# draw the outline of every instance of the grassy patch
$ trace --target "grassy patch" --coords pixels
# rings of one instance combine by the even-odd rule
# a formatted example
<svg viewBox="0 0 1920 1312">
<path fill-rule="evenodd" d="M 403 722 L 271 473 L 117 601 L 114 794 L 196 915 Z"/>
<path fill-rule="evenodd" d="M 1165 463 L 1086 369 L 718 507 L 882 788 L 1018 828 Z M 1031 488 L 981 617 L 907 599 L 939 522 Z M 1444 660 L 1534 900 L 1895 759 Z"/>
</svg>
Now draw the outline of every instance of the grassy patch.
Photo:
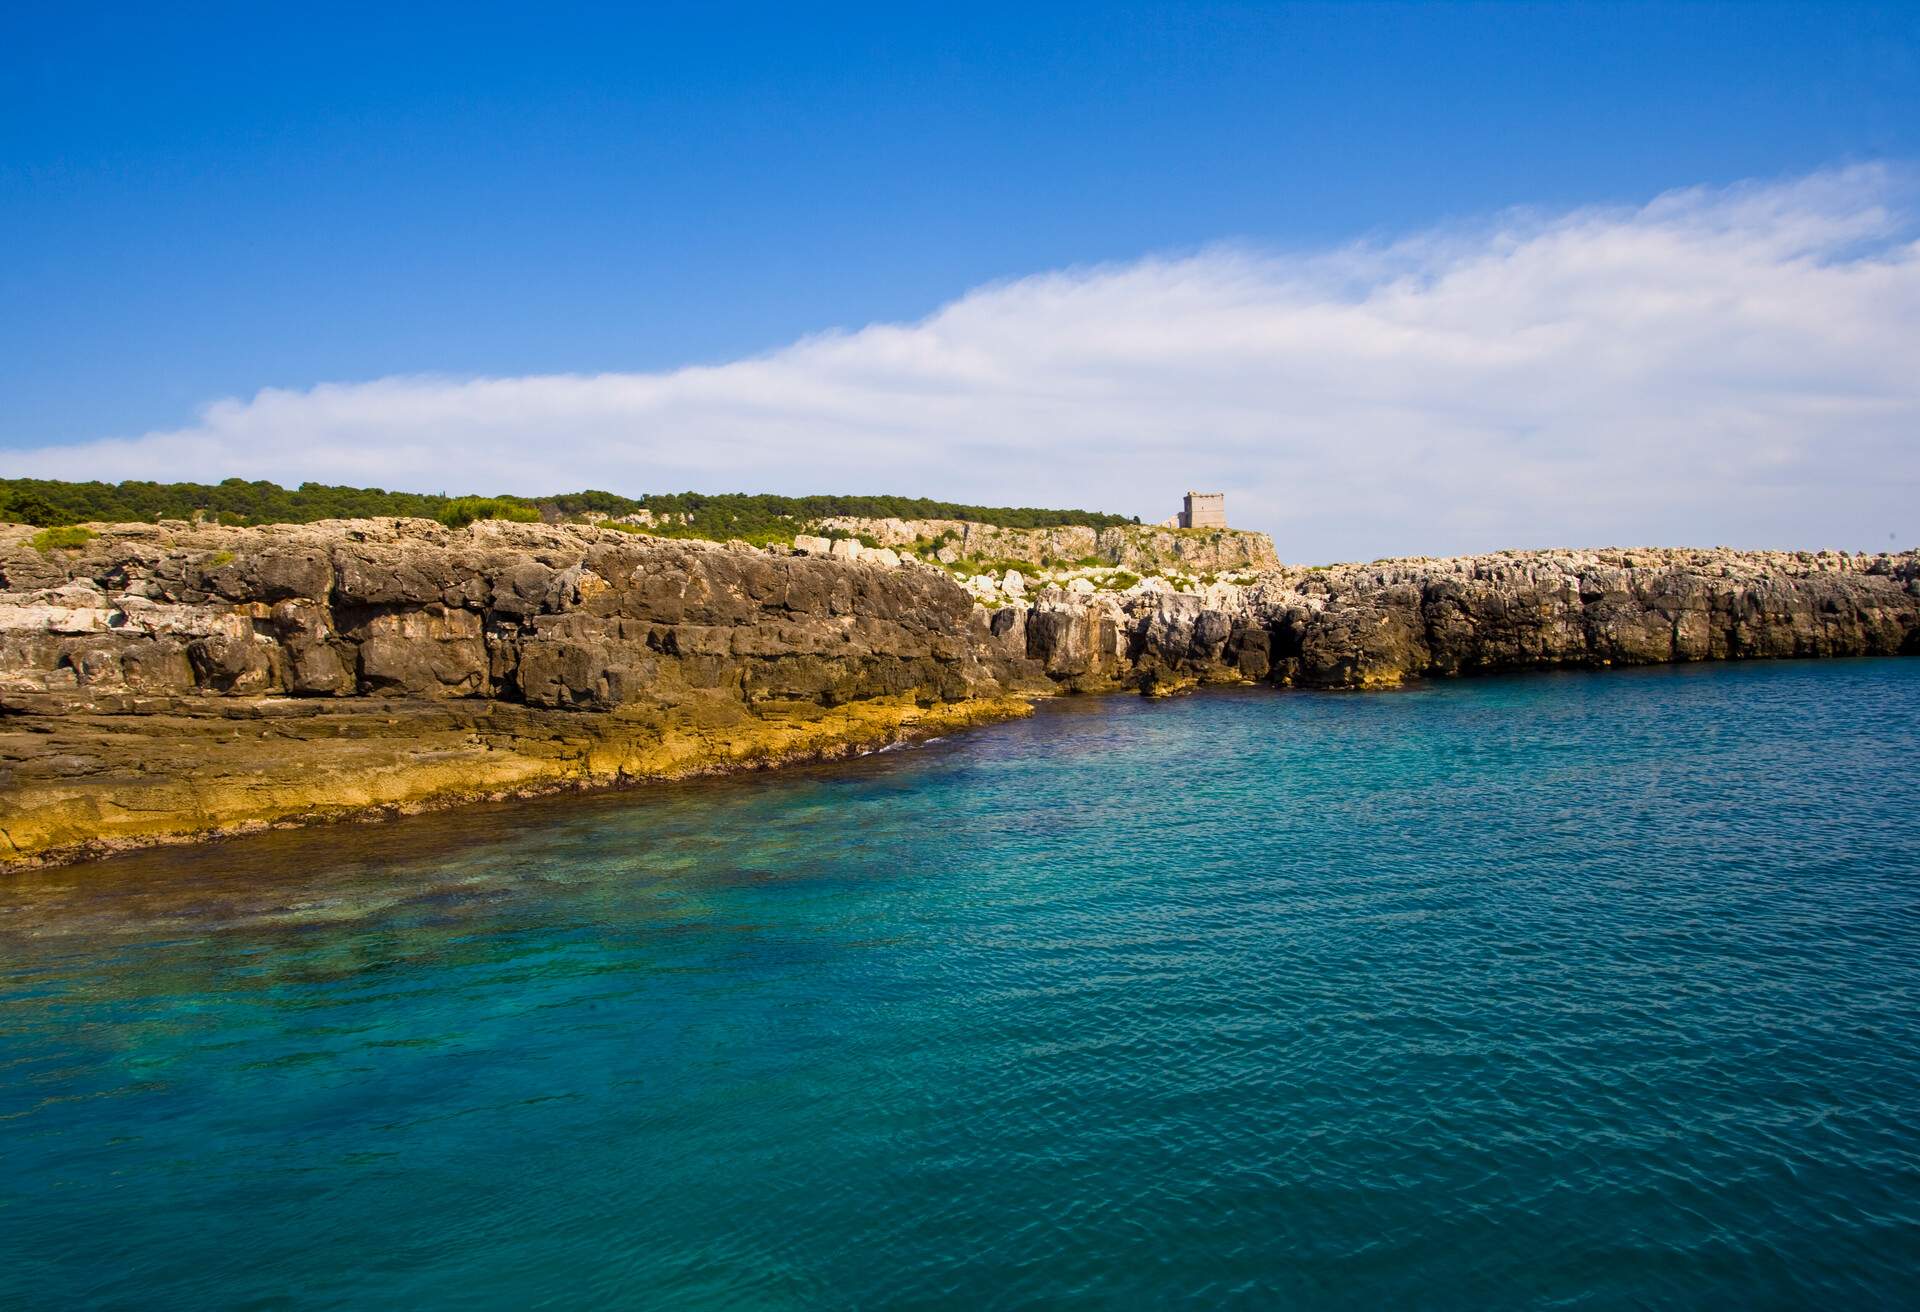
<svg viewBox="0 0 1920 1312">
<path fill-rule="evenodd" d="M 1023 578 L 1032 578 L 1044 572 L 1042 568 L 1031 561 L 1003 558 L 963 558 L 945 566 L 949 571 L 963 577 L 978 575 L 991 575 L 997 578 L 1009 571 L 1019 572 Z"/>
<path fill-rule="evenodd" d="M 92 530 L 76 526 L 60 526 L 43 529 L 28 539 L 28 545 L 43 553 L 56 549 L 77 549 L 97 536 Z"/>
<path fill-rule="evenodd" d="M 232 550 L 221 550 L 215 552 L 206 559 L 205 564 L 208 568 L 219 568 L 232 563 L 237 558 Z"/>
<path fill-rule="evenodd" d="M 509 499 L 493 497 L 461 497 L 449 500 L 435 512 L 434 518 L 449 528 L 464 528 L 479 520 L 501 520 L 513 522 L 538 522 L 541 516 L 536 509 Z"/>
</svg>

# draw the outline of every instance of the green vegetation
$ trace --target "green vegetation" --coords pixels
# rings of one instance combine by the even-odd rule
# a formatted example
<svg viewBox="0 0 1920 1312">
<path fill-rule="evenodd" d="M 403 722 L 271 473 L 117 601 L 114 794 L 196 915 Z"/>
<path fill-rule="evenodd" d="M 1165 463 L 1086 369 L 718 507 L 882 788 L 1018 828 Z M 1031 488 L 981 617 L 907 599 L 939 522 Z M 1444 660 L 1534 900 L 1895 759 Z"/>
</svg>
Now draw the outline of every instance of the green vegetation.
<svg viewBox="0 0 1920 1312">
<path fill-rule="evenodd" d="M 450 528 L 466 527 L 477 520 L 494 519 L 516 522 L 538 522 L 542 516 L 537 509 L 516 499 L 500 497 L 462 497 L 450 500 L 436 510 L 432 516 Z"/>
<path fill-rule="evenodd" d="M 1119 571 L 1096 582 L 1096 589 L 1103 591 L 1125 591 L 1140 583 L 1140 576 L 1126 571 Z"/>
<path fill-rule="evenodd" d="M 235 524 L 307 522 L 328 518 L 408 515 L 432 518 L 448 498 L 307 483 L 290 491 L 270 482 L 230 479 L 216 485 L 130 481 L 117 484 L 27 479 L 0 479 L 0 518 L 45 526 L 93 522 L 153 522 L 159 519 L 189 519 L 198 514 Z"/>
<path fill-rule="evenodd" d="M 980 575 L 1002 576 L 1009 571 L 1020 572 L 1023 577 L 1030 578 L 1046 571 L 1032 561 L 1008 558 L 965 557 L 944 566 L 952 573 L 962 578 Z"/>
<path fill-rule="evenodd" d="M 957 535 L 948 529 L 932 538 L 920 538 L 900 549 L 905 553 L 916 555 L 932 561 L 940 550 L 952 545 L 959 540 Z"/>
<path fill-rule="evenodd" d="M 645 496 L 628 503 L 627 509 L 607 513 L 627 513 L 644 507 L 655 514 L 688 514 L 694 525 L 717 530 L 729 523 L 741 530 L 766 529 L 781 519 L 805 521 L 837 517 L 963 520 L 1010 528 L 1038 528 L 1076 525 L 1101 528 L 1137 522 L 1127 517 L 1079 510 L 987 507 L 895 496 L 820 495 L 797 497 L 738 494 L 707 495 L 692 492 Z M 574 513 L 570 497 L 547 498 L 565 513 Z"/>
<path fill-rule="evenodd" d="M 737 521 L 696 522 L 685 524 L 675 522 L 635 525 L 606 521 L 599 526 L 667 538 L 724 541 L 741 541 L 760 547 L 778 544 L 789 544 L 804 525 L 799 520 L 779 519 L 770 524 L 757 526 L 743 526 Z M 846 537 L 851 535 L 840 533 L 828 537 Z"/>
<path fill-rule="evenodd" d="M 90 529 L 68 526 L 46 528 L 29 538 L 28 545 L 43 553 L 56 549 L 71 549 L 81 547 L 96 536 Z"/>
<path fill-rule="evenodd" d="M 576 518 L 592 512 L 616 517 L 646 510 L 667 520 L 641 529 L 656 536 L 746 540 L 760 545 L 787 540 L 807 521 L 836 516 L 958 519 L 1011 528 L 1037 528 L 1076 525 L 1099 528 L 1137 522 L 1122 516 L 1085 511 L 975 506 L 896 496 L 804 496 L 680 493 L 628 497 L 596 490 L 547 496 L 460 497 L 305 483 L 291 490 L 269 482 L 233 478 L 214 485 L 133 481 L 114 483 L 0 478 L 0 520 L 50 527 L 91 522 L 137 522 L 204 517 L 228 524 L 305 523 L 323 519 L 393 516 L 424 517 L 458 527 L 482 518 L 521 520 Z"/>
<path fill-rule="evenodd" d="M 236 558 L 235 553 L 229 550 L 221 550 L 213 553 L 206 558 L 205 565 L 209 568 L 220 568 L 232 563 Z"/>
</svg>

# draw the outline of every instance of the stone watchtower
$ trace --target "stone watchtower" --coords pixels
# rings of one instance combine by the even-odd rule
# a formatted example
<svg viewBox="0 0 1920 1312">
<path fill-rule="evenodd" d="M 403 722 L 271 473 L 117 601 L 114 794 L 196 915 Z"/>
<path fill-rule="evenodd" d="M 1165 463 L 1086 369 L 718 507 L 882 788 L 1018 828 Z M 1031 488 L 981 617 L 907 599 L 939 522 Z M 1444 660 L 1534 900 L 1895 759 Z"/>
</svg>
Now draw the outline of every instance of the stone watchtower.
<svg viewBox="0 0 1920 1312">
<path fill-rule="evenodd" d="M 1224 493 L 1203 493 L 1188 491 L 1185 495 L 1183 508 L 1177 517 L 1179 528 L 1224 528 L 1228 527 L 1224 504 Z"/>
</svg>

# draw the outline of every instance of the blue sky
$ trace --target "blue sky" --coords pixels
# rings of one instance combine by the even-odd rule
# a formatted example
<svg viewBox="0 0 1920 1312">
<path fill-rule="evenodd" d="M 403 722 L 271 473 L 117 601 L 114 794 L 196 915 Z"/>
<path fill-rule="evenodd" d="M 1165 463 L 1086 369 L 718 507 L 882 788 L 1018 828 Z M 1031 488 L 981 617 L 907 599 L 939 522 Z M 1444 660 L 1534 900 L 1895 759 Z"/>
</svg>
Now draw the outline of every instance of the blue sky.
<svg viewBox="0 0 1920 1312">
<path fill-rule="evenodd" d="M 1054 272 L 1231 249 L 1284 258 L 1484 226 L 1516 205 L 1548 216 L 1646 204 L 1672 189 L 1785 184 L 1862 164 L 1902 171 L 1920 156 L 1920 5 L 1531 5 L 834 8 L 731 6 L 545 11 L 477 5 L 350 9 L 14 7 L 0 48 L 0 446 L 20 453 L 72 446 L 105 477 L 149 473 L 97 441 L 181 430 L 220 399 L 427 374 L 456 379 L 666 371 L 776 352 L 813 333 L 917 322 L 981 288 Z"/>
</svg>

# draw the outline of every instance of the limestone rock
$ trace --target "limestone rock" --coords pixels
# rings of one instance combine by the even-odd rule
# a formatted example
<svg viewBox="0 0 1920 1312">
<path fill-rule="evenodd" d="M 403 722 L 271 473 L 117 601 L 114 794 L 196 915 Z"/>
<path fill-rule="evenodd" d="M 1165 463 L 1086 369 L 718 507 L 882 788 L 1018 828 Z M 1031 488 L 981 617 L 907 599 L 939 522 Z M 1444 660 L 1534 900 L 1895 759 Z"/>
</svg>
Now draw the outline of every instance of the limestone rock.
<svg viewBox="0 0 1920 1312">
<path fill-rule="evenodd" d="M 848 537 L 800 539 L 793 554 L 563 525 L 485 522 L 455 531 L 428 521 L 385 519 L 253 528 L 174 524 L 103 525 L 83 548 L 43 554 L 26 545 L 32 529 L 0 525 L 0 802 L 0 859 L 19 860 L 305 813 L 312 798 L 325 814 L 486 792 L 706 769 L 832 752 L 922 726 L 1010 713 L 1010 696 L 1126 688 L 1162 694 L 1214 681 L 1357 689 L 1497 670 L 1767 657 L 1920 654 L 1920 555 L 1660 550 L 1552 551 L 1254 571 L 1246 582 L 1150 574 L 1124 593 L 1100 589 L 1087 577 L 1041 587 L 1021 568 L 954 579 Z M 292 745 L 242 750 L 235 727 L 270 718 Z M 1048 539 L 1058 556 L 1087 543 L 1070 535 Z"/>
<path fill-rule="evenodd" d="M 1125 525 L 1098 530 L 1080 526 L 1033 529 L 1006 528 L 960 520 L 836 517 L 818 521 L 824 531 L 863 535 L 883 546 L 898 548 L 944 541 L 934 554 L 946 565 L 965 559 L 1025 561 L 1037 566 L 1050 562 L 1077 561 L 1092 557 L 1136 572 L 1173 570 L 1196 575 L 1239 569 L 1264 570 L 1279 566 L 1271 540 L 1264 534 L 1230 529 L 1172 530 L 1157 526 Z"/>
</svg>

